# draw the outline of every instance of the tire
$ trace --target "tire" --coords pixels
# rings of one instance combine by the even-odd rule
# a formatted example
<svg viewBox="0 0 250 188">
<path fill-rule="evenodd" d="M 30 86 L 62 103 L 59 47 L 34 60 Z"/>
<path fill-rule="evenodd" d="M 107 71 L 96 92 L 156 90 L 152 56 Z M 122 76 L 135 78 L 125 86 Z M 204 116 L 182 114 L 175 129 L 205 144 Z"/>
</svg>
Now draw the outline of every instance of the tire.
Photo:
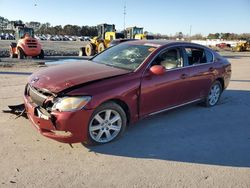
<svg viewBox="0 0 250 188">
<path fill-rule="evenodd" d="M 24 59 L 24 53 L 22 49 L 20 48 L 19 47 L 17 51 L 18 55 L 17 53 L 18 59 Z"/>
<path fill-rule="evenodd" d="M 122 107 L 117 104 L 113 102 L 109 102 L 103 104 L 96 109 L 92 115 L 88 126 L 89 144 L 93 145 L 100 144 L 104 144 L 115 140 L 122 136 L 126 128 L 127 120 L 126 114 L 122 108 Z"/>
<path fill-rule="evenodd" d="M 82 47 L 79 49 L 79 56 L 81 57 L 82 56 L 86 56 L 85 49 L 86 48 Z"/>
<path fill-rule="evenodd" d="M 11 46 L 9 50 L 10 56 L 10 58 L 17 58 L 17 54 L 15 54 L 14 55 L 13 50 Z"/>
<path fill-rule="evenodd" d="M 44 59 L 44 52 L 41 48 L 41 51 L 39 55 L 39 59 Z"/>
<path fill-rule="evenodd" d="M 105 50 L 105 46 L 103 42 L 101 42 L 100 44 L 99 42 L 98 49 L 98 53 L 103 52 L 101 51 Z"/>
<path fill-rule="evenodd" d="M 205 100 L 205 106 L 207 107 L 211 107 L 215 106 L 218 102 L 220 98 L 222 91 L 222 87 L 220 82 L 219 81 L 215 81 L 212 85 L 209 90 L 209 92 Z"/>
<path fill-rule="evenodd" d="M 85 48 L 85 52 L 87 56 L 93 56 L 95 53 L 94 45 L 90 43 L 88 43 Z"/>
</svg>

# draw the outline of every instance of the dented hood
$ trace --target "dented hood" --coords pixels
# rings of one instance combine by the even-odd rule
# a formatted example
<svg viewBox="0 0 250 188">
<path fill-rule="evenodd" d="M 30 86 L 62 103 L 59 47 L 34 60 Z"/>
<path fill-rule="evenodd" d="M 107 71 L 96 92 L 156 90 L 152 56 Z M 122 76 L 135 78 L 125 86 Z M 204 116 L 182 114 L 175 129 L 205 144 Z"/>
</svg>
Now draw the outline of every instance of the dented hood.
<svg viewBox="0 0 250 188">
<path fill-rule="evenodd" d="M 60 65 L 47 68 L 34 73 L 29 78 L 29 84 L 35 87 L 40 89 L 44 89 L 56 94 L 62 91 L 71 87 L 90 82 L 97 81 L 101 79 L 107 78 L 124 74 L 131 72 L 123 69 L 116 68 L 101 64 L 96 63 L 89 61 L 80 61 L 75 63 L 67 63 Z"/>
</svg>

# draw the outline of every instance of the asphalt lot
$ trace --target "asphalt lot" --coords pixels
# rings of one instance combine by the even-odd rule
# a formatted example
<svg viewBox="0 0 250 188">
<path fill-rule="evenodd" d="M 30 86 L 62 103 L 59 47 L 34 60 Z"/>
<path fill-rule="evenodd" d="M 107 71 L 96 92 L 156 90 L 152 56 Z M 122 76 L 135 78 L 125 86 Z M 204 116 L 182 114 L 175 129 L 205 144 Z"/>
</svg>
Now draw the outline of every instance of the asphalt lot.
<svg viewBox="0 0 250 188">
<path fill-rule="evenodd" d="M 15 116 L 0 112 L 0 144 L 0 187 L 199 187 L 250 187 L 250 75 L 250 53 L 228 53 L 224 54 L 232 64 L 233 75 L 228 89 L 224 92 L 218 106 L 211 108 L 207 108 L 197 105 L 191 105 L 160 114 L 143 120 L 128 128 L 124 136 L 116 142 L 96 147 L 87 147 L 80 144 L 73 144 L 73 149 L 68 145 L 51 140 L 40 135 L 27 119 L 21 118 L 15 119 Z M 25 66 L 6 68 L 0 67 L 0 110 L 6 109 L 7 105 L 22 103 L 22 94 L 27 78 L 26 74 L 42 68 Z M 24 72 L 18 75 L 14 72 Z M 3 73 L 10 71 L 14 74 Z"/>
</svg>

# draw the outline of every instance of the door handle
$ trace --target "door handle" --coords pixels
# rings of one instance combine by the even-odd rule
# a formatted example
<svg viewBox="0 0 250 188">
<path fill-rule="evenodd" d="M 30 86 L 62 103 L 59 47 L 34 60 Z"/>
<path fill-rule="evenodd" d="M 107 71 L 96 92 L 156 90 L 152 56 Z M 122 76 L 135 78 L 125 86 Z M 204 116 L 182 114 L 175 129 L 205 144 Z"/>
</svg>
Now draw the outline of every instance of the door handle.
<svg viewBox="0 0 250 188">
<path fill-rule="evenodd" d="M 182 79 L 185 79 L 189 76 L 187 74 L 183 74 L 179 77 Z"/>
</svg>

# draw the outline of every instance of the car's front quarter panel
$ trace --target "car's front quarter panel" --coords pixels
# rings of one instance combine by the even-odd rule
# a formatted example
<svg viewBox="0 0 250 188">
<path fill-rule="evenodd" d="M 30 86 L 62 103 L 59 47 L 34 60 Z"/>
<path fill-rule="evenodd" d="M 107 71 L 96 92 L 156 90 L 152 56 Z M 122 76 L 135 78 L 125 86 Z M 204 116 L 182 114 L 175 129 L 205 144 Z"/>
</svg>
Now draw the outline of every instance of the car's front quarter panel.
<svg viewBox="0 0 250 188">
<path fill-rule="evenodd" d="M 87 109 L 95 109 L 103 103 L 112 100 L 119 100 L 123 102 L 128 106 L 131 117 L 131 122 L 134 122 L 139 119 L 138 114 L 138 102 L 140 82 L 140 75 L 136 73 L 131 73 L 129 74 L 123 75 L 118 77 L 112 78 L 105 80 L 99 81 L 73 90 L 67 93 L 69 95 L 76 96 L 83 95 L 87 95 L 92 97 L 91 101 L 84 107 Z"/>
</svg>

